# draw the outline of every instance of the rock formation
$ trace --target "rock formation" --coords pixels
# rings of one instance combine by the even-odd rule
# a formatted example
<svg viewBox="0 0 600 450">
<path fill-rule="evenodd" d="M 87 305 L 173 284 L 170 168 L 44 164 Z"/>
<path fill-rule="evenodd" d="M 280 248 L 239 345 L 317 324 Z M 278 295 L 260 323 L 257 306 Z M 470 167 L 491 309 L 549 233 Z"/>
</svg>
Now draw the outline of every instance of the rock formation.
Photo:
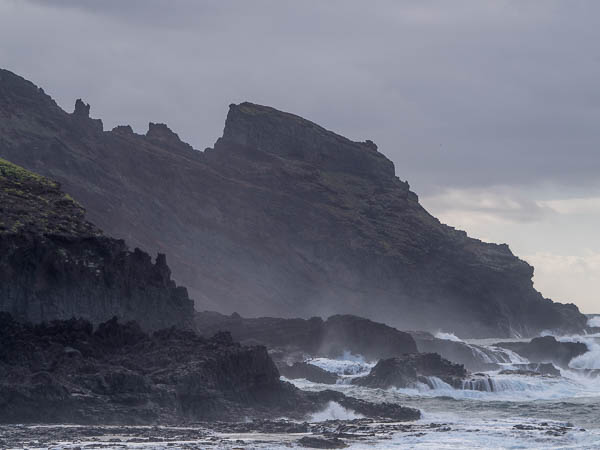
<svg viewBox="0 0 600 450">
<path fill-rule="evenodd" d="M 291 365 L 285 363 L 277 366 L 281 375 L 289 379 L 305 379 L 314 383 L 329 384 L 335 384 L 338 378 L 336 374 L 327 371 L 314 365 L 304 362 L 295 362 Z"/>
<path fill-rule="evenodd" d="M 283 359 L 296 353 L 301 357 L 305 356 L 337 358 L 347 352 L 361 356 L 370 361 L 416 352 L 417 348 L 413 339 L 409 334 L 386 325 L 352 315 L 340 315 L 332 316 L 325 320 L 317 317 L 309 319 L 243 318 L 237 314 L 226 316 L 212 312 L 196 313 L 196 326 L 199 333 L 209 336 L 219 331 L 226 331 L 231 333 L 235 340 L 264 345 L 276 353 L 281 353 Z"/>
<path fill-rule="evenodd" d="M 354 379 L 351 383 L 365 387 L 387 389 L 391 387 L 401 388 L 414 387 L 419 382 L 428 385 L 432 382 L 430 377 L 436 377 L 451 386 L 460 388 L 467 375 L 466 369 L 461 365 L 452 363 L 442 358 L 437 353 L 418 353 L 405 355 L 400 358 L 392 358 L 380 360 L 373 368 L 368 375 Z"/>
<path fill-rule="evenodd" d="M 468 344 L 464 342 L 436 338 L 431 333 L 419 331 L 415 332 L 411 331 L 410 334 L 415 340 L 419 352 L 428 353 L 437 353 L 446 359 L 456 363 L 464 365 L 469 371 L 486 371 L 499 369 L 499 365 L 493 362 L 492 358 L 486 354 L 486 348 Z M 510 362 L 510 360 L 498 361 L 501 362 Z"/>
<path fill-rule="evenodd" d="M 509 349 L 526 358 L 533 363 L 554 363 L 563 368 L 567 368 L 570 361 L 574 358 L 588 352 L 589 349 L 585 343 L 577 342 L 559 342 L 552 336 L 537 337 L 528 342 L 504 342 L 496 344 L 496 346 Z"/>
<path fill-rule="evenodd" d="M 103 236 L 100 230 L 85 220 L 83 208 L 62 191 L 57 183 L 32 173 L 0 158 L 0 311 L 7 311 L 19 320 L 38 322 L 60 318 L 83 317 L 97 324 L 114 316 L 138 320 L 144 328 L 151 329 L 177 324 L 182 327 L 192 327 L 193 307 L 185 288 L 176 286 L 171 279 L 165 256 L 160 253 L 153 264 L 149 255 L 137 249 L 130 253 L 124 242 Z"/>
<path fill-rule="evenodd" d="M 222 138 L 204 152 L 195 151 L 164 125 L 152 124 L 146 135 L 138 135 L 126 127 L 104 132 L 100 121 L 89 118 L 88 106 L 79 101 L 70 115 L 33 84 L 5 70 L 0 71 L 0 156 L 63 183 L 64 189 L 87 208 L 91 220 L 109 235 L 125 239 L 129 245 L 168 255 L 176 281 L 188 287 L 200 308 L 252 316 L 310 317 L 344 313 L 360 315 L 404 329 L 452 330 L 464 337 L 532 336 L 547 328 L 576 333 L 585 327 L 586 319 L 575 306 L 553 303 L 534 289 L 532 282 L 533 268 L 513 255 L 507 245 L 487 244 L 445 225 L 426 212 L 407 183 L 396 178 L 394 166 L 371 141 L 354 142 L 292 114 L 249 103 L 231 105 Z"/>
<path fill-rule="evenodd" d="M 157 331 L 150 335 L 143 332 L 135 322 L 123 324 L 114 319 L 99 325 L 95 331 L 90 322 L 74 319 L 34 325 L 16 323 L 6 312 L 0 314 L 0 423 L 146 424 L 159 423 L 163 425 L 215 420 L 238 421 L 243 418 L 271 418 L 285 416 L 295 419 L 303 419 L 309 414 L 324 409 L 332 401 L 367 417 L 378 417 L 401 421 L 418 419 L 421 415 L 417 410 L 387 403 L 375 404 L 347 397 L 335 391 L 304 392 L 280 380 L 278 371 L 263 346 L 246 347 L 233 342 L 229 333 L 219 333 L 208 339 L 199 336 L 193 332 L 170 328 Z"/>
</svg>

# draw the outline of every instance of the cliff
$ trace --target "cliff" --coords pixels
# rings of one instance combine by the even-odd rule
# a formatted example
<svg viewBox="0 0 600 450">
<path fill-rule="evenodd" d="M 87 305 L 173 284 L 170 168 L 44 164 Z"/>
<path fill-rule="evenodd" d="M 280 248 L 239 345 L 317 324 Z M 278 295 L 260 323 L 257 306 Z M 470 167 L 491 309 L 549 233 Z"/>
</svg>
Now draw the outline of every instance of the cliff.
<svg viewBox="0 0 600 450">
<path fill-rule="evenodd" d="M 0 159 L 0 311 L 7 311 L 19 320 L 37 322 L 59 318 L 84 317 L 95 323 L 107 320 L 113 316 L 138 320 L 144 328 L 152 329 L 177 324 L 191 326 L 193 306 L 184 288 L 176 287 L 172 280 L 164 255 L 159 255 L 153 264 L 149 255 L 137 249 L 133 252 L 129 252 L 124 242 L 103 236 L 100 230 L 85 220 L 83 208 L 61 190 L 57 183 Z"/>
<path fill-rule="evenodd" d="M 199 307 L 229 313 L 236 311 L 245 316 L 309 317 L 314 315 L 357 314 L 403 329 L 449 330 L 465 337 L 533 335 L 546 328 L 576 333 L 585 327 L 586 319 L 575 306 L 554 303 L 535 290 L 532 283 L 533 268 L 513 255 L 507 245 L 486 244 L 439 222 L 423 208 L 407 183 L 396 178 L 394 166 L 371 141 L 353 142 L 298 116 L 250 103 L 230 106 L 222 139 L 204 152 L 195 151 L 165 125 L 152 123 L 146 135 L 137 135 L 127 125 L 103 132 L 102 122 L 89 118 L 89 107 L 79 100 L 73 114 L 66 113 L 35 85 L 9 72 L 0 71 L 0 156 L 61 182 L 65 190 L 87 208 L 90 219 L 110 235 L 125 239 L 129 244 L 168 255 L 176 280 L 189 288 Z"/>
</svg>

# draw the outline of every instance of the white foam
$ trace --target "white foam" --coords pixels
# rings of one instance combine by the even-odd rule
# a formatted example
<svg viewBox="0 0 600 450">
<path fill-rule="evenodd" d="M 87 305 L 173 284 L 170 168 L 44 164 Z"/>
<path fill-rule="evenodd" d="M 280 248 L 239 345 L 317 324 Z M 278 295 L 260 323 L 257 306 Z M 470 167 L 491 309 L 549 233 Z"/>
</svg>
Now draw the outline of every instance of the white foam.
<svg viewBox="0 0 600 450">
<path fill-rule="evenodd" d="M 366 362 L 362 356 L 358 355 L 353 355 L 349 354 L 344 354 L 341 359 L 316 358 L 305 361 L 308 363 L 316 366 L 330 372 L 335 373 L 340 376 L 354 376 L 365 375 L 369 373 L 374 364 Z"/>
<path fill-rule="evenodd" d="M 456 389 L 433 376 L 428 378 L 428 384 L 420 383 L 411 388 L 401 389 L 391 389 L 396 392 L 410 396 L 433 397 L 449 397 L 457 399 L 467 399 L 487 401 L 511 401 L 520 402 L 526 400 L 549 400 L 589 396 L 600 396 L 600 391 L 593 384 L 596 380 L 585 379 L 574 374 L 571 378 L 532 376 L 505 374 L 490 375 L 489 382 L 486 383 L 482 381 L 477 384 L 490 390 L 483 391 L 470 389 L 474 384 L 464 383 L 465 389 Z"/>
<path fill-rule="evenodd" d="M 588 352 L 582 355 L 576 357 L 570 361 L 569 365 L 571 368 L 582 369 L 600 369 L 600 343 L 594 338 L 589 338 L 579 341 L 585 343 L 588 348 Z"/>
<path fill-rule="evenodd" d="M 588 320 L 588 326 L 593 327 L 600 327 L 600 316 L 596 316 L 591 318 Z"/>
<path fill-rule="evenodd" d="M 329 420 L 351 420 L 365 417 L 351 410 L 345 408 L 338 403 L 333 401 L 330 401 L 324 410 L 311 415 L 309 421 L 312 422 L 321 422 Z"/>
<path fill-rule="evenodd" d="M 452 341 L 457 342 L 465 342 L 462 340 L 453 333 L 438 331 L 434 336 L 439 339 Z"/>
</svg>

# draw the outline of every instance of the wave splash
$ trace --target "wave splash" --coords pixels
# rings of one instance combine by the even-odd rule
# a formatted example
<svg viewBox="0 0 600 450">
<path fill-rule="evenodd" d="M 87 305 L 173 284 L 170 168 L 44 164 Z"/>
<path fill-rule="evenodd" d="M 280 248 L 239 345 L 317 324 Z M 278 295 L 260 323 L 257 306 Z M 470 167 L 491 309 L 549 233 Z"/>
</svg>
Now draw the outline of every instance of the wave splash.
<svg viewBox="0 0 600 450">
<path fill-rule="evenodd" d="M 322 422 L 330 420 L 352 420 L 361 418 L 365 417 L 363 415 L 359 414 L 345 408 L 338 403 L 333 401 L 330 401 L 324 410 L 313 414 L 310 417 L 310 422 Z"/>
</svg>

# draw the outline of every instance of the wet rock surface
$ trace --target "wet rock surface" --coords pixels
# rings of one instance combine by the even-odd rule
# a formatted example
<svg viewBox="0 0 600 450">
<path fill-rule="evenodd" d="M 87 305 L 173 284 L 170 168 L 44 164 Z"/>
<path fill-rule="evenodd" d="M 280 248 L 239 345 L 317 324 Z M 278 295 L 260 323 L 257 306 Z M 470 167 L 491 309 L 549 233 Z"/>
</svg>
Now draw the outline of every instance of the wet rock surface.
<svg viewBox="0 0 600 450">
<path fill-rule="evenodd" d="M 513 364 L 514 369 L 505 369 L 499 372 L 502 374 L 511 374 L 534 375 L 538 375 L 553 376 L 557 377 L 561 376 L 560 370 L 551 363 L 530 363 L 526 364 Z"/>
<path fill-rule="evenodd" d="M 0 447 L 5 448 L 56 447 L 101 449 L 116 448 L 141 448 L 172 447 L 188 449 L 205 448 L 271 448 L 275 447 L 342 448 L 354 444 L 365 446 L 388 443 L 395 436 L 394 445 L 401 445 L 403 437 L 416 438 L 433 433 L 441 440 L 444 434 L 456 431 L 455 424 L 441 422 L 410 424 L 368 419 L 351 420 L 334 420 L 317 423 L 297 423 L 286 421 L 260 421 L 248 423 L 225 423 L 221 422 L 199 423 L 186 427 L 153 426 L 149 427 L 139 426 L 116 427 L 106 426 L 29 426 L 25 425 L 9 426 L 0 426 Z M 553 444 L 548 439 L 579 431 L 570 424 L 551 422 L 525 423 L 513 425 L 512 434 L 526 438 L 534 435 L 538 443 Z M 468 428 L 462 432 L 477 433 L 478 428 Z"/>
<path fill-rule="evenodd" d="M 495 370 L 499 368 L 498 364 L 493 362 L 480 353 L 484 350 L 474 346 L 469 345 L 464 342 L 436 338 L 431 333 L 422 331 L 410 331 L 411 336 L 414 338 L 419 352 L 430 353 L 437 353 L 446 359 L 456 363 L 462 364 L 469 370 L 473 372 Z"/>
<path fill-rule="evenodd" d="M 364 357 L 368 360 L 376 360 L 416 352 L 417 348 L 414 340 L 410 335 L 387 325 L 352 315 L 340 315 L 332 316 L 325 320 L 316 317 L 308 319 L 254 318 L 242 318 L 238 313 L 227 316 L 213 312 L 198 312 L 194 318 L 198 332 L 205 335 L 210 335 L 218 331 L 230 331 L 234 339 L 243 342 L 259 343 L 271 349 L 275 358 L 288 361 L 306 356 L 337 358 L 347 352 Z"/>
<path fill-rule="evenodd" d="M 333 401 L 345 408 L 367 417 L 381 417 L 401 421 L 419 419 L 419 411 L 394 404 L 369 402 L 348 397 L 335 391 L 304 392 L 280 380 L 279 372 L 263 346 L 246 347 L 234 342 L 229 333 L 219 333 L 208 339 L 191 332 L 173 328 L 160 330 L 148 335 L 134 321 L 123 324 L 114 319 L 99 325 L 95 331 L 90 323 L 82 320 L 57 321 L 47 324 L 31 325 L 15 322 L 6 312 L 0 315 L 0 423 L 161 424 L 187 423 L 202 420 L 236 420 L 240 417 L 257 418 L 281 417 L 300 418 L 323 409 Z"/>
<path fill-rule="evenodd" d="M 499 347 L 507 348 L 521 355 L 532 362 L 541 363 L 545 363 L 549 362 L 554 363 L 563 368 L 567 368 L 570 361 L 574 358 L 587 352 L 588 348 L 586 344 L 579 342 L 559 342 L 552 336 L 545 336 L 532 339 L 530 342 L 506 342 L 495 344 Z"/>
<path fill-rule="evenodd" d="M 467 374 L 466 369 L 461 365 L 452 363 L 444 359 L 439 355 L 434 353 L 407 354 L 402 357 L 380 360 L 366 376 L 353 379 L 352 383 L 360 386 L 386 389 L 391 387 L 402 388 L 413 387 L 419 382 L 435 387 L 431 382 L 430 377 L 435 377 L 454 387 L 460 388 Z"/>
<path fill-rule="evenodd" d="M 329 384 L 335 384 L 338 379 L 338 375 L 327 371 L 314 365 L 303 362 L 296 362 L 291 365 L 284 363 L 278 364 L 278 368 L 281 375 L 289 379 L 305 379 L 314 383 Z"/>
<path fill-rule="evenodd" d="M 298 440 L 298 444 L 302 447 L 314 448 L 327 449 L 339 449 L 349 447 L 342 439 L 336 437 L 330 438 L 324 438 L 312 437 L 306 436 Z"/>
<path fill-rule="evenodd" d="M 547 328 L 579 333 L 588 321 L 573 305 L 556 304 L 544 298 L 532 285 L 533 268 L 513 255 L 508 246 L 485 243 L 441 223 L 422 207 L 407 183 L 395 177 L 394 166 L 371 141 L 354 142 L 295 115 L 249 102 L 230 106 L 222 138 L 204 152 L 194 151 L 163 124 L 152 124 L 146 135 L 135 134 L 124 127 L 104 132 L 101 121 L 90 118 L 90 106 L 78 100 L 74 113 L 69 115 L 35 85 L 8 71 L 0 70 L 0 156 L 63 183 L 64 189 L 86 208 L 91 220 L 109 235 L 126 239 L 129 246 L 167 255 L 177 282 L 187 286 L 200 308 L 258 316 L 305 317 L 349 313 L 388 323 L 401 329 L 456 329 L 470 337 L 523 335 L 532 336 Z"/>
</svg>

